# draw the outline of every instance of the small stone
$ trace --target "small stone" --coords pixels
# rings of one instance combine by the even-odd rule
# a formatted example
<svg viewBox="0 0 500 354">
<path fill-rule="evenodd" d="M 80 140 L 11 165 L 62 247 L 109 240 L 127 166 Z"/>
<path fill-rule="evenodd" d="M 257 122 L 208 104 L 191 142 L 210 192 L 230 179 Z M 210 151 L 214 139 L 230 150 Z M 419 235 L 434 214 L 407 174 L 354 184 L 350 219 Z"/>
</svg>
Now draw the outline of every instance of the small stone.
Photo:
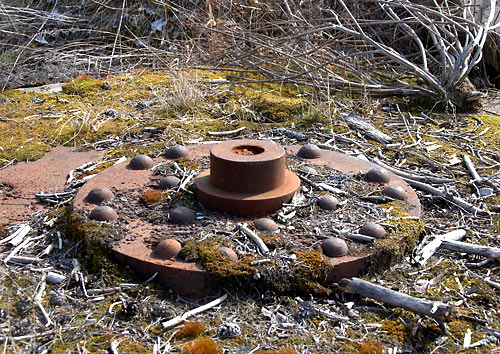
<svg viewBox="0 0 500 354">
<path fill-rule="evenodd" d="M 153 165 L 153 161 L 149 156 L 142 154 L 136 156 L 130 161 L 129 165 L 128 165 L 130 169 L 135 170 L 145 170 L 150 169 Z"/>
<path fill-rule="evenodd" d="M 117 214 L 111 207 L 107 206 L 99 206 L 94 209 L 91 212 L 89 216 L 90 219 L 100 221 L 112 221 L 118 218 Z"/>
<path fill-rule="evenodd" d="M 226 247 L 218 247 L 215 252 L 219 252 L 223 253 L 228 256 L 231 261 L 234 262 L 238 262 L 238 257 L 236 253 L 230 248 Z"/>
<path fill-rule="evenodd" d="M 111 89 L 111 85 L 106 81 L 104 81 L 101 86 L 102 89 L 105 90 L 109 90 Z"/>
<path fill-rule="evenodd" d="M 494 192 L 492 188 L 486 187 L 482 187 L 484 188 L 479 188 L 479 192 L 481 196 L 490 196 L 494 194 Z"/>
<path fill-rule="evenodd" d="M 217 336 L 222 339 L 228 338 L 232 338 L 240 335 L 241 334 L 241 330 L 238 324 L 230 322 L 228 322 L 218 327 L 217 332 Z"/>
<path fill-rule="evenodd" d="M 324 210 L 335 210 L 339 203 L 339 200 L 335 197 L 328 195 L 324 195 L 326 196 L 322 196 L 318 199 L 317 203 L 320 208 Z"/>
<path fill-rule="evenodd" d="M 163 178 L 162 178 L 159 183 L 159 188 L 163 190 L 172 188 L 176 186 L 180 183 L 180 179 L 175 176 L 167 176 Z"/>
<path fill-rule="evenodd" d="M 261 218 L 254 221 L 253 224 L 258 230 L 266 232 L 274 232 L 278 230 L 278 226 L 275 221 L 269 218 Z"/>
<path fill-rule="evenodd" d="M 105 187 L 94 187 L 88 194 L 85 199 L 85 202 L 95 204 L 100 204 L 105 201 L 110 200 L 114 198 L 114 196 L 113 192 L 109 189 Z"/>
<path fill-rule="evenodd" d="M 49 298 L 49 302 L 50 304 L 55 306 L 59 306 L 63 305 L 65 301 L 65 297 L 62 295 L 56 293 L 52 293 Z"/>
<path fill-rule="evenodd" d="M 194 211 L 189 208 L 182 206 L 177 206 L 170 211 L 170 216 L 171 220 L 174 224 L 183 225 L 192 224 L 194 221 L 196 216 Z"/>
<path fill-rule="evenodd" d="M 180 145 L 177 145 L 170 147 L 165 154 L 165 158 L 166 157 L 170 159 L 189 158 L 190 154 L 189 155 L 189 150 L 184 146 Z"/>
<path fill-rule="evenodd" d="M 399 186 L 389 186 L 382 190 L 382 194 L 389 197 L 399 200 L 403 200 L 403 201 L 407 199 L 407 195 L 405 190 L 403 187 Z"/>
<path fill-rule="evenodd" d="M 317 145 L 311 144 L 307 144 L 303 146 L 302 146 L 298 152 L 298 156 L 308 159 L 314 159 L 319 158 L 321 154 L 321 150 Z"/>
<path fill-rule="evenodd" d="M 386 232 L 384 228 L 380 225 L 372 222 L 368 222 L 358 230 L 360 234 L 376 238 L 377 239 L 382 239 L 386 236 Z"/>
<path fill-rule="evenodd" d="M 390 176 L 389 171 L 383 168 L 379 167 L 371 169 L 366 173 L 365 178 L 368 182 L 377 183 L 386 183 L 390 181 Z"/>
<path fill-rule="evenodd" d="M 308 166 L 301 166 L 299 169 L 299 171 L 304 173 L 313 175 L 317 175 L 319 174 L 315 168 Z"/>
<path fill-rule="evenodd" d="M 182 247 L 180 243 L 177 240 L 173 239 L 165 239 L 160 242 L 155 248 L 153 253 L 155 257 L 165 260 L 170 259 L 176 257 L 179 253 Z"/>
<path fill-rule="evenodd" d="M 328 257 L 339 257 L 344 256 L 348 254 L 348 248 L 347 243 L 343 240 L 339 238 L 335 237 L 330 237 L 330 238 L 324 241 L 321 245 L 324 254 Z"/>
</svg>

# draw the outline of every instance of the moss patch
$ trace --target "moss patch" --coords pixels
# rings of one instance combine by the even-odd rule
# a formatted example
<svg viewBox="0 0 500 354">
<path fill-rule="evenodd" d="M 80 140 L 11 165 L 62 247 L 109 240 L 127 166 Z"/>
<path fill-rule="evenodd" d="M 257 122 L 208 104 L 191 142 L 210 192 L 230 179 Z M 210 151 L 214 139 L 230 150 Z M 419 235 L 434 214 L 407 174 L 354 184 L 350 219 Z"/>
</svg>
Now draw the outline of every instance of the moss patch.
<svg viewBox="0 0 500 354">
<path fill-rule="evenodd" d="M 60 226 L 65 235 L 82 244 L 82 256 L 86 261 L 86 265 L 89 270 L 96 272 L 105 269 L 111 269 L 116 266 L 110 259 L 111 250 L 114 244 L 121 239 L 121 231 L 112 226 L 103 222 L 93 221 L 88 221 L 84 217 L 72 212 L 71 208 L 68 208 L 61 219 L 59 220 Z"/>
</svg>

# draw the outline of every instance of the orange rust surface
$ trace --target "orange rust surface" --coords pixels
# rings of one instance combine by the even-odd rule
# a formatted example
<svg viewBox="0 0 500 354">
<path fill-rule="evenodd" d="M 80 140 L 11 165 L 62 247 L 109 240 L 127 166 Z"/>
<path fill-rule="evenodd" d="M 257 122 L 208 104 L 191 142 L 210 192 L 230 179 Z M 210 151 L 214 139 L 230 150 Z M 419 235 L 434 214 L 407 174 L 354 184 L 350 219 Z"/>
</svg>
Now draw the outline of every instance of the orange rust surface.
<svg viewBox="0 0 500 354">
<path fill-rule="evenodd" d="M 29 219 L 31 215 L 37 211 L 45 209 L 47 205 L 38 201 L 34 195 L 38 193 L 51 193 L 64 191 L 65 185 L 69 171 L 81 166 L 87 162 L 98 159 L 100 152 L 96 151 L 92 151 L 80 152 L 68 147 L 64 147 L 60 146 L 53 149 L 40 159 L 32 162 L 21 162 L 17 164 L 6 168 L 0 171 L 0 225 L 8 225 L 17 223 Z"/>
</svg>

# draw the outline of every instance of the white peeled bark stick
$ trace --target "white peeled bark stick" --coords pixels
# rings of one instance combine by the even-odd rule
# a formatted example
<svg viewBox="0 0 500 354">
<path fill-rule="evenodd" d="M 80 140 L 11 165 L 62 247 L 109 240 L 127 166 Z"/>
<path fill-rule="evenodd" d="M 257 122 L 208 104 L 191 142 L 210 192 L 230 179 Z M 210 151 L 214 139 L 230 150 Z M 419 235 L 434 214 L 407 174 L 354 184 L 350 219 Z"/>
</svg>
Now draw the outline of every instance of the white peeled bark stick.
<svg viewBox="0 0 500 354">
<path fill-rule="evenodd" d="M 29 225 L 23 224 L 21 224 L 19 228 L 13 233 L 7 237 L 1 240 L 0 241 L 0 245 L 4 243 L 8 242 L 13 246 L 17 246 L 27 234 L 30 230 L 31 229 Z"/>
<path fill-rule="evenodd" d="M 39 258 L 34 257 L 20 256 L 13 256 L 8 259 L 8 263 L 9 262 L 24 264 L 33 264 L 38 263 L 39 259 Z"/>
<path fill-rule="evenodd" d="M 471 174 L 473 178 L 472 183 L 477 183 L 483 180 L 476 170 L 471 159 L 470 158 L 467 154 L 463 154 L 463 159 L 466 166 Z"/>
<path fill-rule="evenodd" d="M 417 262 L 422 266 L 426 263 L 429 258 L 434 254 L 441 245 L 443 241 L 458 241 L 462 239 L 466 234 L 466 230 L 459 229 L 440 235 L 433 235 L 435 238 L 422 248 L 416 257 Z"/>
<path fill-rule="evenodd" d="M 219 298 L 213 301 L 201 306 L 191 310 L 181 315 L 162 323 L 163 327 L 167 329 L 174 327 L 182 323 L 191 317 L 202 312 L 203 312 L 220 304 L 226 300 L 228 296 L 227 293 Z"/>
<path fill-rule="evenodd" d="M 479 215 L 490 215 L 490 212 L 480 209 L 465 201 L 460 198 L 454 196 L 431 186 L 422 182 L 414 181 L 406 178 L 402 178 L 412 186 L 428 192 L 440 197 L 447 201 L 448 201 L 458 206 L 471 213 Z"/>
<path fill-rule="evenodd" d="M 48 314 L 40 302 L 36 301 L 35 302 L 42 314 L 46 321 L 45 327 L 48 327 L 54 324 L 50 318 Z"/>
<path fill-rule="evenodd" d="M 263 254 L 265 254 L 269 253 L 269 249 L 268 248 L 259 236 L 254 232 L 248 228 L 247 224 L 243 223 L 242 224 L 238 224 L 238 226 L 239 230 L 243 232 L 253 240 L 257 245 Z"/>
<path fill-rule="evenodd" d="M 490 258 L 495 259 L 500 259 L 500 248 L 490 247 L 479 245 L 472 244 L 458 241 L 444 240 L 441 244 L 441 248 L 447 249 L 453 251 L 463 253 L 479 255 Z"/>
</svg>

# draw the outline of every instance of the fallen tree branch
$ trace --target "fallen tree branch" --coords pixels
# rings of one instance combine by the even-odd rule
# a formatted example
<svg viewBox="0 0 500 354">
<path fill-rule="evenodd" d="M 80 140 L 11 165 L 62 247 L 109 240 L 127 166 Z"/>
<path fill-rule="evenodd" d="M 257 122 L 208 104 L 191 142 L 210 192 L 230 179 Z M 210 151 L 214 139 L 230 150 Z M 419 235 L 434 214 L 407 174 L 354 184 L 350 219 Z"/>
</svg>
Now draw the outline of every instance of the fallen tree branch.
<svg viewBox="0 0 500 354">
<path fill-rule="evenodd" d="M 479 255 L 493 259 L 500 259 L 500 248 L 491 247 L 472 244 L 458 241 L 453 241 L 449 240 L 441 242 L 441 248 L 449 250 L 463 253 Z"/>
<path fill-rule="evenodd" d="M 470 158 L 467 154 L 463 154 L 463 159 L 465 164 L 467 168 L 471 174 L 473 178 L 473 180 L 469 183 L 478 183 L 482 181 L 482 179 L 476 170 L 471 159 Z"/>
<path fill-rule="evenodd" d="M 460 198 L 454 196 L 445 192 L 439 190 L 427 184 L 409 179 L 404 177 L 402 178 L 412 186 L 433 194 L 440 197 L 445 200 L 454 204 L 473 214 L 485 216 L 490 214 L 489 212 L 478 208 Z"/>
<path fill-rule="evenodd" d="M 339 285 L 342 290 L 349 293 L 353 293 L 379 301 L 391 306 L 403 308 L 410 311 L 426 315 L 433 318 L 439 322 L 442 322 L 449 319 L 452 313 L 452 307 L 437 301 L 416 298 L 375 284 L 373 284 L 357 278 L 353 278 L 351 279 L 344 279 L 340 281 Z"/>
<path fill-rule="evenodd" d="M 386 164 L 379 159 L 374 157 L 373 161 L 380 166 L 401 177 L 411 180 L 428 183 L 442 184 L 449 183 L 454 183 L 455 180 L 447 178 L 428 176 L 422 176 L 402 171 Z"/>
</svg>

